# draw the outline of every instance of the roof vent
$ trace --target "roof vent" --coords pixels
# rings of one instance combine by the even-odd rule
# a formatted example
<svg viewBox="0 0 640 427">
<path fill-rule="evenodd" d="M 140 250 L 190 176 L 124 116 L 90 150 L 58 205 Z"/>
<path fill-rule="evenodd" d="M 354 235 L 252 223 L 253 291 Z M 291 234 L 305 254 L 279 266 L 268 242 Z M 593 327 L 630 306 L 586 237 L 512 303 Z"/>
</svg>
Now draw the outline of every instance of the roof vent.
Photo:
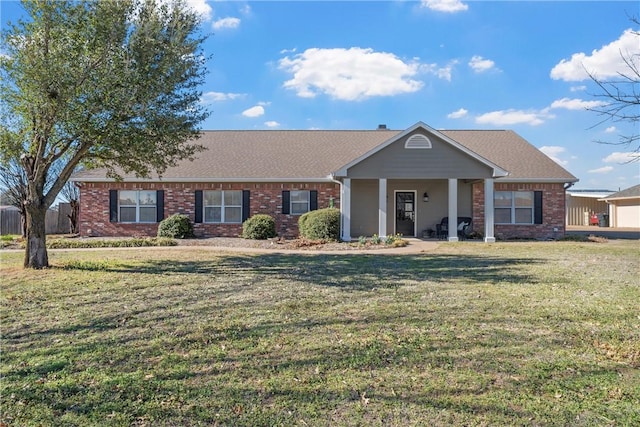
<svg viewBox="0 0 640 427">
<path fill-rule="evenodd" d="M 380 130 L 385 130 L 387 129 L 387 125 L 385 124 L 379 124 L 377 129 Z"/>
<path fill-rule="evenodd" d="M 431 141 L 425 136 L 420 134 L 416 134 L 408 138 L 405 143 L 405 149 L 431 149 L 432 147 Z"/>
</svg>

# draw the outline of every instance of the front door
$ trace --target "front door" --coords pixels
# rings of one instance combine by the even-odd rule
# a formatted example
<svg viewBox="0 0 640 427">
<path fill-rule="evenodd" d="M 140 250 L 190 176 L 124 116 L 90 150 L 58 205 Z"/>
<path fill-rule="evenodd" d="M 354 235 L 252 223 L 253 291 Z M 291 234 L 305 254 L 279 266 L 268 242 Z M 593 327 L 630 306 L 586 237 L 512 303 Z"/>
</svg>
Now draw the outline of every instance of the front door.
<svg viewBox="0 0 640 427">
<path fill-rule="evenodd" d="M 415 192 L 396 192 L 396 233 L 411 237 L 415 236 Z"/>
</svg>

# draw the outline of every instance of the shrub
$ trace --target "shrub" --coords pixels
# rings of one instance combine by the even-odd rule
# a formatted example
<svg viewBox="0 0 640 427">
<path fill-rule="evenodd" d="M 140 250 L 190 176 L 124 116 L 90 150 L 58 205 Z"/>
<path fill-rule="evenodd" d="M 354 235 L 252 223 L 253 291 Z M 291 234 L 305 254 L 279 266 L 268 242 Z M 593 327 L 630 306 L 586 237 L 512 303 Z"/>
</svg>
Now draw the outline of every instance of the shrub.
<svg viewBox="0 0 640 427">
<path fill-rule="evenodd" d="M 242 237 L 246 239 L 262 240 L 275 237 L 277 236 L 275 224 L 275 220 L 271 216 L 264 214 L 257 214 L 247 219 L 243 224 L 243 228 Z"/>
<path fill-rule="evenodd" d="M 327 240 L 338 241 L 340 237 L 340 213 L 338 209 L 332 208 L 325 208 L 308 212 L 300 216 L 298 224 L 300 237 L 312 240 Z"/>
<path fill-rule="evenodd" d="M 194 237 L 194 228 L 189 217 L 183 214 L 175 214 L 161 221 L 158 228 L 158 237 L 179 238 L 181 239 Z"/>
<path fill-rule="evenodd" d="M 94 248 L 121 247 L 140 247 L 163 246 L 176 246 L 177 242 L 170 238 L 158 237 L 160 238 L 135 238 L 113 239 L 70 239 L 66 238 L 47 240 L 47 247 L 50 249 L 71 249 Z"/>
</svg>

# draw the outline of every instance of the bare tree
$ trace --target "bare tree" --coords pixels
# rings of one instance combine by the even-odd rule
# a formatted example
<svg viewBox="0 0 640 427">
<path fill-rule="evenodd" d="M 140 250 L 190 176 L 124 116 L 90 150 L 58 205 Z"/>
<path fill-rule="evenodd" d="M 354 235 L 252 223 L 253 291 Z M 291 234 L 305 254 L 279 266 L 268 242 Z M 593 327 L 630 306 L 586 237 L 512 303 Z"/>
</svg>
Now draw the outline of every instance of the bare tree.
<svg viewBox="0 0 640 427">
<path fill-rule="evenodd" d="M 71 212 L 67 216 L 70 222 L 70 232 L 73 234 L 79 234 L 79 226 L 78 222 L 79 214 L 79 202 L 80 192 L 78 187 L 71 181 L 67 181 L 67 182 L 60 192 L 60 196 L 64 200 L 70 204 Z"/>
<path fill-rule="evenodd" d="M 26 209 L 24 203 L 27 196 L 27 177 L 24 170 L 16 159 L 9 159 L 6 163 L 0 164 L 0 186 L 4 187 L 3 194 L 3 202 L 15 207 L 19 210 L 21 222 L 21 231 L 22 237 L 26 237 Z"/>
<path fill-rule="evenodd" d="M 621 57 L 626 65 L 626 69 L 618 72 L 617 76 L 609 79 L 601 79 L 594 73 L 587 71 L 590 78 L 597 85 L 599 92 L 592 95 L 596 98 L 603 100 L 600 105 L 588 108 L 588 110 L 596 113 L 602 117 L 601 121 L 597 123 L 594 127 L 608 121 L 615 122 L 625 122 L 634 124 L 631 134 L 620 135 L 618 141 L 596 141 L 605 144 L 619 145 L 631 148 L 634 153 L 640 153 L 640 49 L 630 52 L 620 51 Z M 640 156 L 632 156 L 629 162 L 635 162 L 640 160 Z M 630 18 L 633 23 L 640 26 L 640 20 L 636 18 Z M 638 37 L 638 46 L 640 46 L 640 32 L 634 31 L 633 34 Z"/>
</svg>

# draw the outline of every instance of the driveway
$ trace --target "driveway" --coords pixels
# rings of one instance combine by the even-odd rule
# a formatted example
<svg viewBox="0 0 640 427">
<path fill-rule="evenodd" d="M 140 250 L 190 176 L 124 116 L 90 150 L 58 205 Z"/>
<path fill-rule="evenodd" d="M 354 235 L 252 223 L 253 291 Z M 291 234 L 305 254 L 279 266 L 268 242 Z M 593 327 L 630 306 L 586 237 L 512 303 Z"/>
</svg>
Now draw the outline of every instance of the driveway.
<svg viewBox="0 0 640 427">
<path fill-rule="evenodd" d="M 605 237 L 609 239 L 631 239 L 640 240 L 640 229 L 636 228 L 617 228 L 609 227 L 587 226 L 567 226 L 566 233 L 568 235 L 582 235 L 587 236 L 591 235 Z"/>
</svg>

